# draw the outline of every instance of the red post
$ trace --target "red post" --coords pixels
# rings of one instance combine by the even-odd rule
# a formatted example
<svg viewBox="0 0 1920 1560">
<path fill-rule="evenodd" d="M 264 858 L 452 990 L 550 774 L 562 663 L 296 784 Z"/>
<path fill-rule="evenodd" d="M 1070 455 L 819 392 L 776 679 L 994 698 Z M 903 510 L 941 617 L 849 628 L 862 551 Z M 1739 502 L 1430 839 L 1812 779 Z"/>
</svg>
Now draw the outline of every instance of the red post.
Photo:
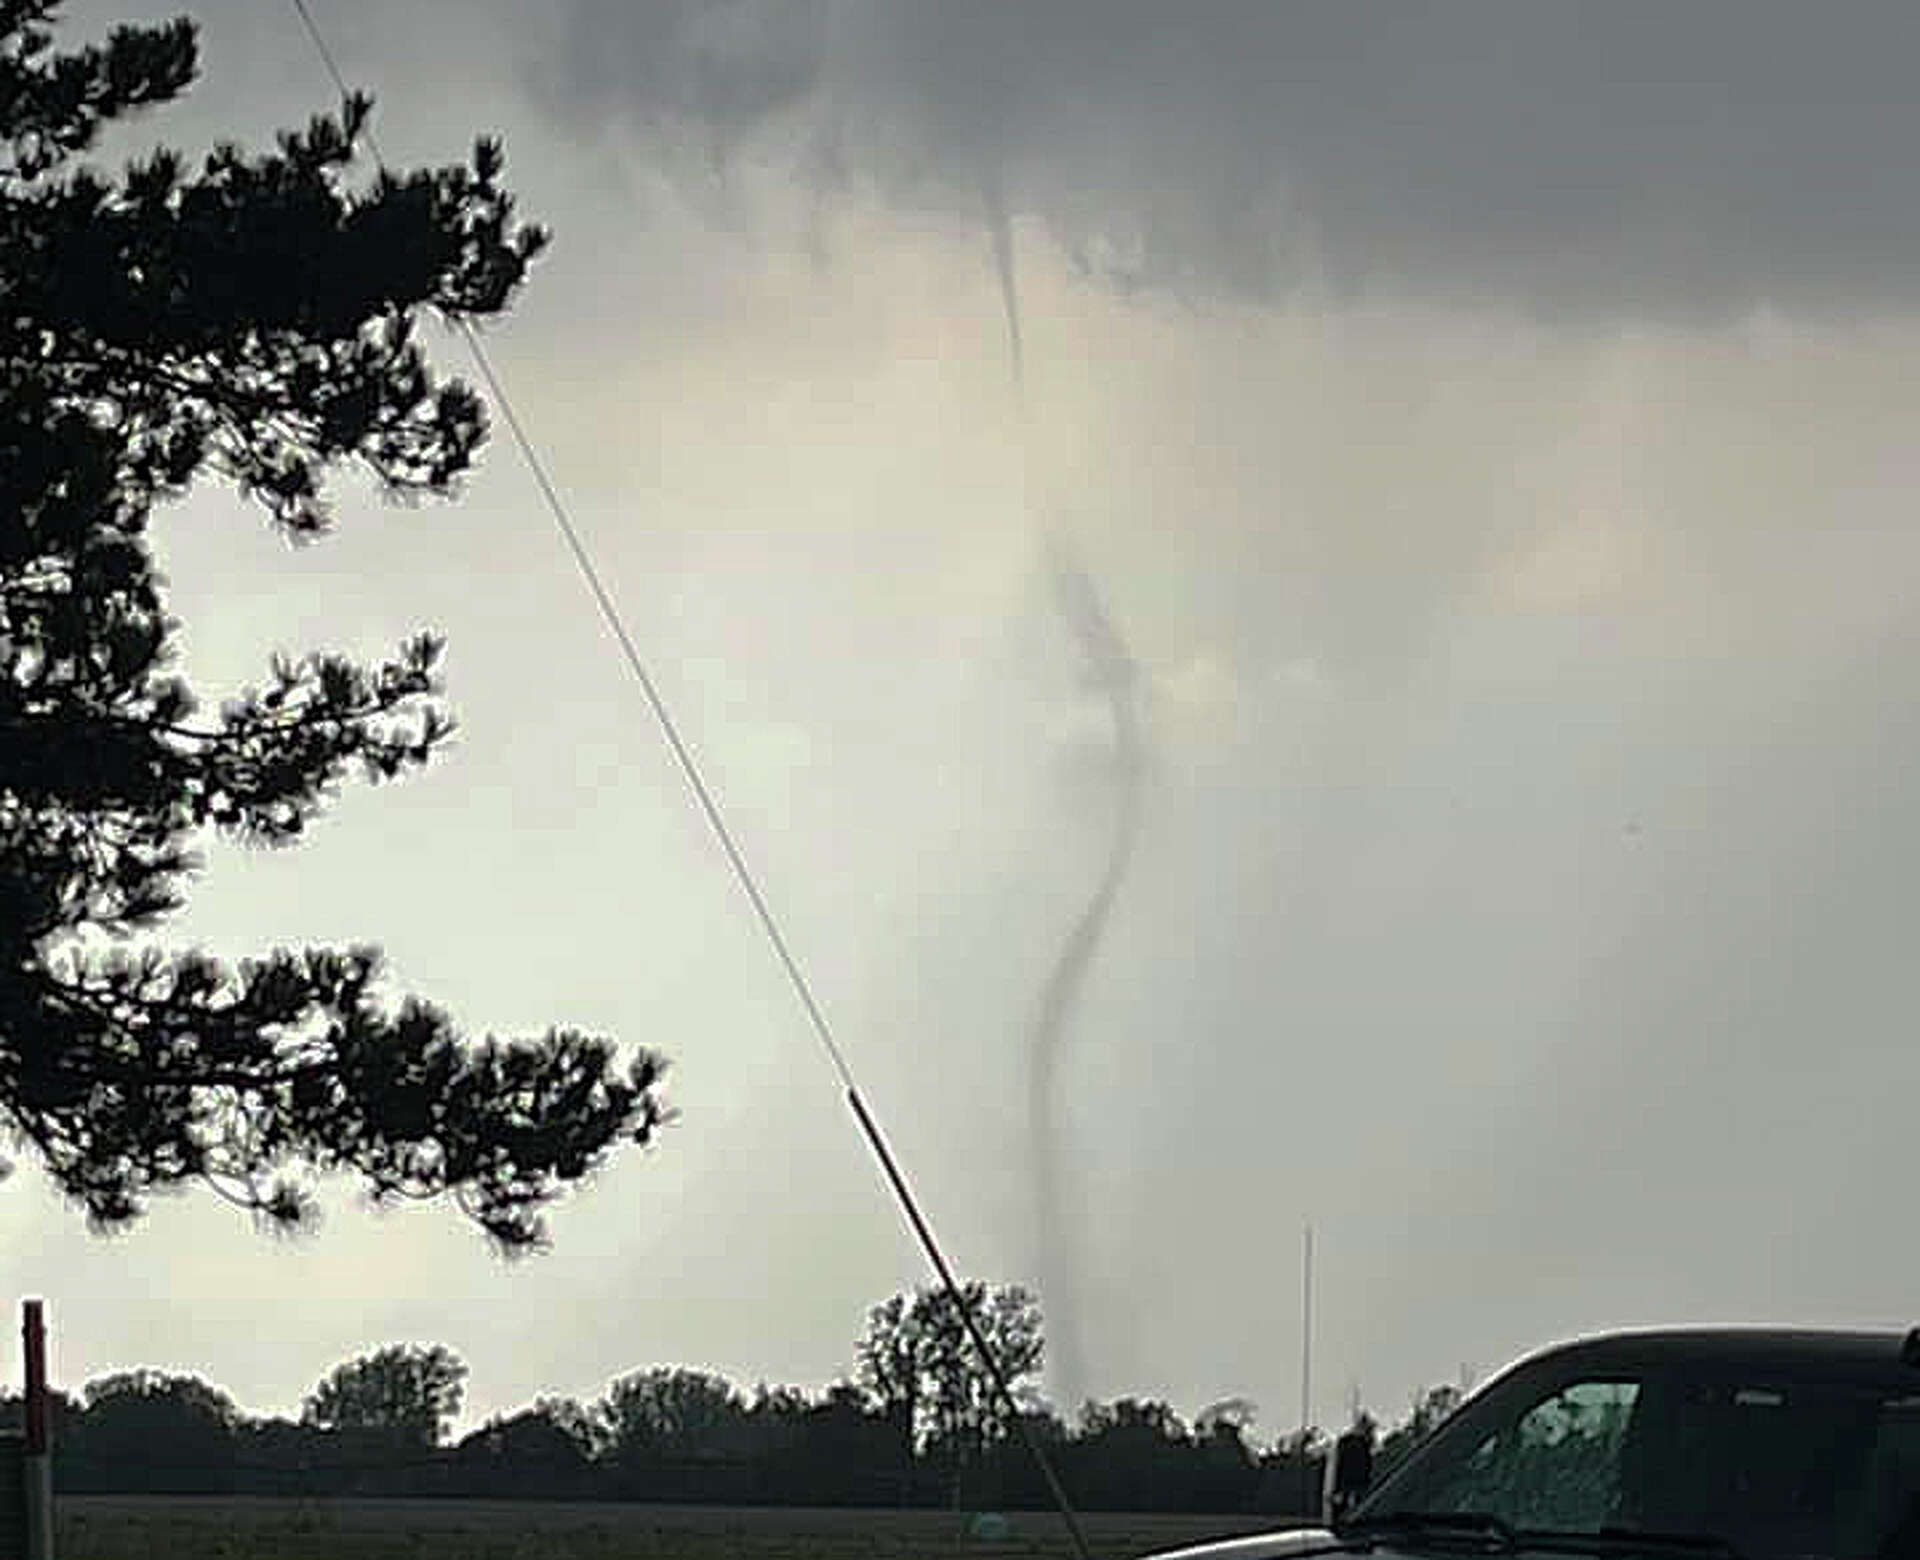
<svg viewBox="0 0 1920 1560">
<path fill-rule="evenodd" d="M 30 1456 L 43 1456 L 48 1453 L 47 1384 L 43 1303 L 40 1299 L 26 1299 L 23 1305 L 23 1332 L 25 1375 L 25 1419 L 26 1453 Z"/>
<path fill-rule="evenodd" d="M 24 1300 L 22 1325 L 25 1387 L 25 1455 L 22 1466 L 25 1513 L 25 1554 L 28 1560 L 54 1560 L 53 1501 L 47 1395 L 47 1370 L 43 1302 L 37 1298 Z"/>
</svg>

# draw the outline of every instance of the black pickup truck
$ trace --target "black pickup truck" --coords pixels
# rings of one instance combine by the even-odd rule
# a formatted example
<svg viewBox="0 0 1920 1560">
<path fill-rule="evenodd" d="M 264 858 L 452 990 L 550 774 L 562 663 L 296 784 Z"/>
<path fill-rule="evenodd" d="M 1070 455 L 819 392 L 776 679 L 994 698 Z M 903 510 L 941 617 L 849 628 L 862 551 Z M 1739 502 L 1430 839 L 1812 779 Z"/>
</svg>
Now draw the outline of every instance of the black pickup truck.
<svg viewBox="0 0 1920 1560">
<path fill-rule="evenodd" d="M 1909 1334 L 1742 1329 L 1700 1329 L 1603 1335 L 1544 1350 L 1506 1371 L 1466 1401 L 1434 1434 L 1376 1482 L 1366 1439 L 1342 1437 L 1329 1463 L 1327 1525 L 1220 1541 L 1163 1555 L 1160 1560 L 1297 1560 L 1310 1555 L 1573 1555 L 1658 1560 L 1920 1560 L 1920 1328 Z"/>
</svg>

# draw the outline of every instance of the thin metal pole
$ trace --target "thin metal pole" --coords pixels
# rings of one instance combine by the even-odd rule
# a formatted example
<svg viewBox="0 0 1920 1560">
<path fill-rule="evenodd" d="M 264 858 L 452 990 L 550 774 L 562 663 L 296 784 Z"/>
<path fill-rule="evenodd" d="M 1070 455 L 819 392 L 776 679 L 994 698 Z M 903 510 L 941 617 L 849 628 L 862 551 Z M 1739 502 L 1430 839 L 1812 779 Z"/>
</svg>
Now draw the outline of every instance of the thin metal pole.
<svg viewBox="0 0 1920 1560">
<path fill-rule="evenodd" d="M 1313 1231 L 1311 1222 L 1303 1224 L 1301 1398 L 1301 1450 L 1304 1515 L 1311 1521 L 1315 1515 L 1314 1482 L 1312 1475 L 1311 1444 L 1312 1415 L 1311 1406 L 1313 1267 Z"/>
<path fill-rule="evenodd" d="M 1311 1367 L 1313 1231 L 1310 1223 L 1303 1226 L 1302 1303 L 1301 1425 L 1304 1434 L 1311 1426 Z"/>
</svg>

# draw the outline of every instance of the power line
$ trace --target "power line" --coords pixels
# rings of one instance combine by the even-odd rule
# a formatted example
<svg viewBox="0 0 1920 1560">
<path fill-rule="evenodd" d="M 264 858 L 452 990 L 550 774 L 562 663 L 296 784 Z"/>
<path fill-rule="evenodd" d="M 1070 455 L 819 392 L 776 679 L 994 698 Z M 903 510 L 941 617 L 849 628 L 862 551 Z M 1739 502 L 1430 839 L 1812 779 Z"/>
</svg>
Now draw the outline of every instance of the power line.
<svg viewBox="0 0 1920 1560">
<path fill-rule="evenodd" d="M 496 404 L 602 620 L 645 699 L 690 790 L 805 1013 L 812 1030 L 844 1089 L 855 1087 L 851 1070 L 823 1009 L 798 962 L 601 575 L 576 523 L 473 324 L 463 317 L 454 321 Z M 306 0 L 290 0 L 325 69 L 344 101 L 353 94 Z M 386 162 L 369 134 L 368 143 L 378 165 Z"/>
<path fill-rule="evenodd" d="M 608 590 L 475 329 L 463 319 L 459 327 L 599 611 L 642 693 L 733 873 L 751 907 L 842 1086 L 851 1092 L 855 1087 L 853 1076 L 828 1020 L 741 851 Z"/>
<path fill-rule="evenodd" d="M 472 323 L 463 318 L 455 321 L 609 633 L 615 641 L 754 914 L 843 1089 L 848 1104 L 918 1240 L 957 1309 L 1007 1411 L 1042 1472 L 1081 1560 L 1092 1560 L 1089 1544 L 1052 1464 L 1031 1431 L 1003 1369 L 862 1098 L 849 1065 L 830 1024 L 629 631 L 575 522 Z M 289 0 L 342 100 L 354 95 L 306 0 Z M 385 165 L 377 144 L 369 134 L 366 141 L 378 164 Z"/>
</svg>

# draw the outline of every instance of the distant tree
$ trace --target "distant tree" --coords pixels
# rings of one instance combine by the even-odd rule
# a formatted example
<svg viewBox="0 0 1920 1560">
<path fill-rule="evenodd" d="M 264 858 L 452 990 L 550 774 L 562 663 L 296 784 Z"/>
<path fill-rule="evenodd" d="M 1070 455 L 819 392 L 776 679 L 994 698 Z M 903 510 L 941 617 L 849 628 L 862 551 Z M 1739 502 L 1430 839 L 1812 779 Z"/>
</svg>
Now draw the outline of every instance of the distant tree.
<svg viewBox="0 0 1920 1560">
<path fill-rule="evenodd" d="M 1126 1398 L 1107 1404 L 1089 1402 L 1082 1407 L 1074 1464 L 1080 1498 L 1105 1509 L 1181 1508 L 1189 1504 L 1188 1489 L 1195 1466 L 1193 1440 L 1179 1415 L 1164 1401 Z"/>
<path fill-rule="evenodd" d="M 1408 1425 L 1416 1439 L 1423 1439 L 1437 1429 L 1457 1410 L 1463 1400 L 1464 1394 L 1458 1387 L 1451 1384 L 1442 1384 L 1429 1389 L 1417 1399 Z"/>
<path fill-rule="evenodd" d="M 64 1440 L 67 1426 L 76 1421 L 83 1408 L 78 1399 L 56 1388 L 49 1388 L 47 1395 L 47 1419 L 49 1432 L 56 1444 Z M 25 1404 L 23 1395 L 16 1391 L 0 1392 L 0 1431 L 22 1432 L 25 1422 Z"/>
<path fill-rule="evenodd" d="M 493 1419 L 463 1439 L 454 1449 L 454 1489 L 467 1496 L 484 1496 L 510 1489 L 516 1498 L 579 1499 L 592 1493 L 593 1463 L 586 1412 L 570 1401 L 541 1400 L 526 1410 Z"/>
<path fill-rule="evenodd" d="M 899 1294 L 871 1310 L 858 1350 L 861 1378 L 900 1431 L 914 1435 L 914 1445 L 950 1469 L 956 1501 L 966 1469 L 983 1463 L 988 1451 L 1012 1433 L 1016 1414 L 1035 1405 L 1035 1388 L 1044 1357 L 1043 1318 L 1036 1298 L 1022 1286 L 989 1286 L 977 1281 L 962 1286 L 963 1303 L 972 1313 L 1017 1399 L 1012 1407 L 1003 1401 L 967 1330 L 962 1311 L 943 1287 L 922 1288 L 910 1298 Z"/>
<path fill-rule="evenodd" d="M 336 1461 L 326 1433 L 314 1426 L 280 1417 L 241 1416 L 234 1429 L 236 1475 L 233 1487 L 239 1491 L 268 1494 L 295 1494 L 317 1492 L 313 1468 L 316 1463 L 326 1467 Z"/>
<path fill-rule="evenodd" d="M 1131 1441 L 1141 1444 L 1185 1444 L 1189 1439 L 1189 1432 L 1179 1415 L 1168 1403 L 1159 1400 L 1126 1398 L 1110 1403 L 1088 1402 L 1081 1408 L 1080 1439 L 1090 1442 L 1102 1440 Z"/>
<path fill-rule="evenodd" d="M 893 1431 L 903 1468 L 910 1468 L 918 1450 L 921 1430 L 920 1417 L 926 1352 L 914 1295 L 895 1294 L 869 1311 L 866 1329 L 856 1348 L 860 1384 L 871 1393 Z"/>
<path fill-rule="evenodd" d="M 924 1290 L 916 1303 L 926 1314 L 924 1326 L 930 1344 L 928 1387 L 934 1440 L 958 1448 L 962 1462 L 980 1460 L 987 1448 L 1007 1438 L 1022 1407 L 1034 1406 L 1044 1351 L 1042 1316 L 1036 1297 L 1020 1286 L 989 1287 L 976 1281 L 963 1287 L 963 1296 L 1016 1398 L 1012 1405 L 1001 1396 L 965 1327 L 960 1308 L 943 1289 Z"/>
<path fill-rule="evenodd" d="M 420 768 L 448 737 L 436 637 L 422 633 L 378 665 L 331 653 L 277 656 L 265 678 L 196 720 L 197 697 L 177 671 L 178 631 L 146 535 L 152 512 L 208 475 L 226 478 L 290 541 L 327 529 L 326 479 L 354 464 L 395 497 L 450 494 L 485 440 L 484 408 L 470 387 L 435 375 L 415 337 L 420 316 L 477 324 L 504 313 L 546 237 L 517 220 L 496 143 L 481 140 L 469 165 L 366 174 L 369 100 L 356 96 L 258 156 L 223 142 L 196 168 L 164 149 L 114 175 L 80 162 L 105 124 L 182 96 L 198 70 L 193 25 L 119 26 L 104 44 L 59 53 L 48 30 L 59 0 L 0 0 L 0 1123 L 97 1226 L 137 1219 L 153 1189 L 199 1182 L 277 1225 L 310 1218 L 315 1176 L 350 1173 L 378 1200 L 449 1195 L 505 1249 L 541 1241 L 543 1209 L 623 1140 L 647 1141 L 662 1120 L 659 1057 L 641 1051 L 622 1073 L 611 1042 L 563 1029 L 532 1039 L 465 1044 L 443 1012 L 420 1001 L 387 1001 L 373 948 L 279 950 L 233 965 L 148 940 L 182 900 L 206 831 L 263 847 L 296 842 L 350 774 L 380 782 Z"/>
<path fill-rule="evenodd" d="M 1408 1418 L 1388 1432 L 1381 1440 L 1377 1453 L 1377 1465 L 1383 1471 L 1395 1465 L 1451 1416 L 1462 1400 L 1463 1392 L 1452 1384 L 1440 1384 L 1415 1394 Z"/>
<path fill-rule="evenodd" d="M 601 1430 L 611 1455 L 619 1457 L 636 1453 L 665 1458 L 686 1458 L 715 1454 L 739 1442 L 738 1433 L 748 1413 L 738 1389 L 724 1378 L 711 1373 L 678 1367 L 657 1367 L 625 1376 L 612 1383 L 598 1408 Z"/>
<path fill-rule="evenodd" d="M 68 1420 L 59 1458 L 72 1466 L 77 1488 L 117 1488 L 144 1491 L 209 1492 L 229 1490 L 234 1478 L 235 1429 L 240 1417 L 232 1400 L 221 1390 L 195 1377 L 140 1368 L 95 1379 L 83 1386 L 81 1411 Z"/>
<path fill-rule="evenodd" d="M 1080 1498 L 1073 1462 L 1074 1449 L 1069 1428 L 1060 1416 L 1044 1403 L 1023 1408 L 1016 1434 L 1007 1435 L 989 1449 L 982 1497 L 1005 1509 L 1051 1509 L 1053 1494 L 1028 1446 L 1028 1440 L 1042 1448 L 1081 1506 L 1091 1504 Z"/>
<path fill-rule="evenodd" d="M 736 1387 L 719 1375 L 680 1367 L 657 1367 L 629 1374 L 613 1382 L 594 1410 L 605 1461 L 626 1493 L 649 1498 L 695 1500 L 745 1499 L 752 1484 L 750 1410 Z"/>
<path fill-rule="evenodd" d="M 792 1432 L 780 1440 L 770 1472 L 770 1493 L 787 1503 L 849 1505 L 898 1504 L 911 1494 L 911 1464 L 899 1461 L 897 1437 L 887 1416 L 873 1408 L 867 1393 L 851 1381 L 834 1382 L 817 1400 L 804 1402 L 796 1419 L 782 1406 L 779 1423 Z"/>
<path fill-rule="evenodd" d="M 1196 1509 L 1221 1512 L 1238 1511 L 1253 1500 L 1258 1458 L 1248 1441 L 1257 1413 L 1254 1403 L 1243 1397 L 1232 1397 L 1208 1405 L 1195 1417 L 1192 1440 L 1198 1460 L 1192 1503 Z"/>
<path fill-rule="evenodd" d="M 381 1432 L 412 1449 L 425 1450 L 440 1445 L 462 1405 L 467 1367 L 444 1346 L 394 1345 L 335 1367 L 303 1402 L 302 1422 L 328 1430 Z"/>
<path fill-rule="evenodd" d="M 790 1386 L 775 1386 L 761 1381 L 755 1388 L 750 1410 L 752 1418 L 773 1423 L 784 1423 L 803 1419 L 815 1405 L 803 1390 Z M 858 1388 L 846 1383 L 838 1383 L 828 1389 L 825 1400 L 831 1400 L 838 1395 L 849 1394 L 856 1400 L 863 1398 Z"/>
<path fill-rule="evenodd" d="M 572 1398 L 540 1396 L 535 1399 L 530 1412 L 546 1421 L 581 1447 L 589 1457 L 598 1456 L 602 1448 L 602 1431 L 592 1409 Z"/>
<path fill-rule="evenodd" d="M 82 1400 L 87 1412 L 127 1402 L 167 1402 L 208 1421 L 231 1425 L 238 1419 L 238 1409 L 229 1394 L 195 1376 L 173 1374 L 145 1367 L 91 1379 L 82 1387 Z"/>
<path fill-rule="evenodd" d="M 1262 1512 L 1307 1517 L 1318 1517 L 1324 1479 L 1327 1442 L 1319 1430 L 1309 1429 L 1284 1435 L 1260 1457 L 1254 1505 Z"/>
</svg>

